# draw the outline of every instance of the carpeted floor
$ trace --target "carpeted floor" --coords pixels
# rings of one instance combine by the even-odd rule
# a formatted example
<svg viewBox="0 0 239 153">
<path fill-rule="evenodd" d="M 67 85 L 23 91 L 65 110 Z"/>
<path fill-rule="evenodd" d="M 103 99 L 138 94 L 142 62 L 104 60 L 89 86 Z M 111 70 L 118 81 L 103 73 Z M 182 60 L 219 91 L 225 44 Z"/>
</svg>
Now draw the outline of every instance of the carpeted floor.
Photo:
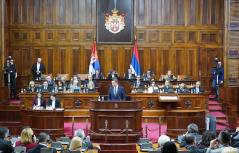
<svg viewBox="0 0 239 153">
<path fill-rule="evenodd" d="M 148 133 L 147 131 L 148 136 L 147 137 L 152 140 L 149 141 L 157 141 L 159 136 L 159 125 L 156 123 L 149 123 L 147 124 L 148 128 Z M 64 133 L 68 135 L 69 136 L 73 135 L 72 134 L 72 123 L 64 123 Z M 74 124 L 74 128 L 73 132 L 78 129 L 84 129 L 85 131 L 86 127 L 86 123 L 76 123 Z M 167 129 L 167 126 L 165 125 L 161 125 L 161 135 L 166 133 Z M 143 135 L 144 139 L 146 136 L 145 123 L 142 123 Z M 88 128 L 90 128 L 90 122 L 88 125 Z"/>
</svg>

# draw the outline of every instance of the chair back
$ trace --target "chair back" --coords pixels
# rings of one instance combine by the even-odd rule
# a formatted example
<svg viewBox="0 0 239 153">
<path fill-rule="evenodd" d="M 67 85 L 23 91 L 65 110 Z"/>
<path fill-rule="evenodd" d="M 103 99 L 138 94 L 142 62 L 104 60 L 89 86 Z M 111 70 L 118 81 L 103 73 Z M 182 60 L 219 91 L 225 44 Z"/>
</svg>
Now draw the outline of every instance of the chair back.
<svg viewBox="0 0 239 153">
<path fill-rule="evenodd" d="M 50 74 L 41 74 L 41 77 L 45 77 L 45 79 L 48 75 L 49 76 L 53 79 L 53 76 L 51 72 Z"/>
<path fill-rule="evenodd" d="M 14 148 L 14 153 L 26 153 L 26 147 L 19 146 L 17 147 Z"/>
<path fill-rule="evenodd" d="M 41 148 L 40 153 L 53 153 L 53 149 L 51 148 Z"/>
<path fill-rule="evenodd" d="M 79 150 L 71 150 L 70 153 L 81 153 L 81 151 Z"/>
<path fill-rule="evenodd" d="M 186 76 L 187 75 L 177 75 L 177 79 L 179 79 L 179 81 L 183 81 Z"/>
<path fill-rule="evenodd" d="M 85 80 L 88 79 L 88 75 L 90 74 L 77 74 L 77 77 L 80 77 L 81 80 Z"/>
<path fill-rule="evenodd" d="M 63 74 L 61 74 L 57 73 L 57 77 L 63 77 L 67 80 L 69 80 L 69 73 Z"/>
<path fill-rule="evenodd" d="M 149 153 L 162 153 L 162 151 L 160 150 L 156 150 L 152 151 L 147 152 Z"/>
</svg>

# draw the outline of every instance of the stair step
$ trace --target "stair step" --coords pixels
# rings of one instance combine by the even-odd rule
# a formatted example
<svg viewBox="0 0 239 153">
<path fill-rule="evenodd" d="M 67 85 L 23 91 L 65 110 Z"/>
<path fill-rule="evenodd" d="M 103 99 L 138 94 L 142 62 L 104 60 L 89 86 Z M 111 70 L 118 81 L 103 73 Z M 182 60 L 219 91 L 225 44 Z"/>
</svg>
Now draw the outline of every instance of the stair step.
<svg viewBox="0 0 239 153">
<path fill-rule="evenodd" d="M 221 112 L 210 112 L 210 114 L 216 117 L 226 117 L 226 114 L 225 114 Z"/>
</svg>

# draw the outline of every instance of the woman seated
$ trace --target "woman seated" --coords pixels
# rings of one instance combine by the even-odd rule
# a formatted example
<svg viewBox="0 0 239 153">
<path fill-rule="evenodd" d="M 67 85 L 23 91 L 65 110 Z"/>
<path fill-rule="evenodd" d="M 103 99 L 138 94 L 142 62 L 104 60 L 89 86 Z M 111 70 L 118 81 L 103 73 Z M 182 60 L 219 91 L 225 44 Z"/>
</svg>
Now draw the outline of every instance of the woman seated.
<svg viewBox="0 0 239 153">
<path fill-rule="evenodd" d="M 63 86 L 67 87 L 66 77 L 65 79 L 65 77 L 61 77 L 61 81 L 63 85 Z"/>
<path fill-rule="evenodd" d="M 33 98 L 33 107 L 42 107 L 46 108 L 46 101 L 44 97 L 43 96 L 42 92 L 37 92 L 36 95 L 37 96 Z"/>
<path fill-rule="evenodd" d="M 168 70 L 167 74 L 164 78 L 163 77 L 164 81 L 166 80 L 175 81 L 178 79 L 173 75 L 171 70 Z"/>
<path fill-rule="evenodd" d="M 79 137 L 74 137 L 71 142 L 69 149 L 70 150 L 81 150 L 82 146 L 82 139 Z"/>
<path fill-rule="evenodd" d="M 30 81 L 29 83 L 29 87 L 27 89 L 28 94 L 29 93 L 33 92 L 37 92 L 35 91 L 37 90 L 35 86 L 35 82 L 34 81 Z"/>
<path fill-rule="evenodd" d="M 32 129 L 30 128 L 26 128 L 22 130 L 21 134 L 20 141 L 17 141 L 15 145 L 16 146 L 26 147 L 26 152 L 30 149 L 36 147 L 37 143 L 35 143 L 36 141 L 36 136 L 34 134 Z"/>
<path fill-rule="evenodd" d="M 149 87 L 152 81 L 156 81 L 156 79 L 154 75 L 149 78 L 151 79 L 147 81 L 147 86 Z M 158 84 L 154 84 L 157 86 L 158 88 Z"/>
<path fill-rule="evenodd" d="M 93 81 L 90 81 L 87 86 L 89 94 L 90 93 L 95 93 L 96 92 L 95 88 L 94 83 Z"/>
<path fill-rule="evenodd" d="M 156 91 L 156 89 L 158 93 L 158 87 L 156 85 L 155 81 L 151 81 L 150 87 L 148 89 L 148 93 L 152 93 Z"/>
<path fill-rule="evenodd" d="M 171 85 L 169 80 L 167 80 L 166 79 L 165 84 L 162 88 L 164 93 L 168 93 L 169 88 L 170 89 L 173 89 L 173 86 Z"/>
<path fill-rule="evenodd" d="M 210 141 L 215 139 L 216 137 L 214 133 L 212 131 L 208 130 L 206 131 L 204 131 L 202 135 L 202 139 L 203 140 L 199 141 L 199 145 L 197 147 L 198 149 L 202 149 L 207 148 L 210 146 Z"/>
<path fill-rule="evenodd" d="M 57 92 L 60 93 L 65 93 L 66 87 L 64 86 L 62 81 L 58 81 L 57 86 Z"/>
<path fill-rule="evenodd" d="M 111 70 L 111 72 L 108 76 L 107 78 L 109 79 L 113 79 L 114 78 L 118 79 L 118 75 L 116 74 L 116 70 Z"/>
</svg>

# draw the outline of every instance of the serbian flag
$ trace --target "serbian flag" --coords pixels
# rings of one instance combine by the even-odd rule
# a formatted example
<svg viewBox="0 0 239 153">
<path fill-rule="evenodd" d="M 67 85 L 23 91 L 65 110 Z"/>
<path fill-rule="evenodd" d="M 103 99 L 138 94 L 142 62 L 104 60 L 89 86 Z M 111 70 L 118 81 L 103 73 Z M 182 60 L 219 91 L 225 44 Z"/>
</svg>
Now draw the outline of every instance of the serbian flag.
<svg viewBox="0 0 239 153">
<path fill-rule="evenodd" d="M 100 66 L 98 57 L 98 53 L 97 53 L 95 41 L 94 42 L 92 50 L 91 58 L 89 68 L 89 74 L 93 74 L 91 75 L 95 74 L 95 70 L 98 69 L 100 73 Z"/>
<path fill-rule="evenodd" d="M 141 71 L 140 64 L 139 60 L 137 46 L 135 41 L 135 43 L 133 53 L 131 62 L 130 67 L 132 69 L 132 73 L 135 73 L 135 75 L 140 75 L 141 77 Z"/>
</svg>

